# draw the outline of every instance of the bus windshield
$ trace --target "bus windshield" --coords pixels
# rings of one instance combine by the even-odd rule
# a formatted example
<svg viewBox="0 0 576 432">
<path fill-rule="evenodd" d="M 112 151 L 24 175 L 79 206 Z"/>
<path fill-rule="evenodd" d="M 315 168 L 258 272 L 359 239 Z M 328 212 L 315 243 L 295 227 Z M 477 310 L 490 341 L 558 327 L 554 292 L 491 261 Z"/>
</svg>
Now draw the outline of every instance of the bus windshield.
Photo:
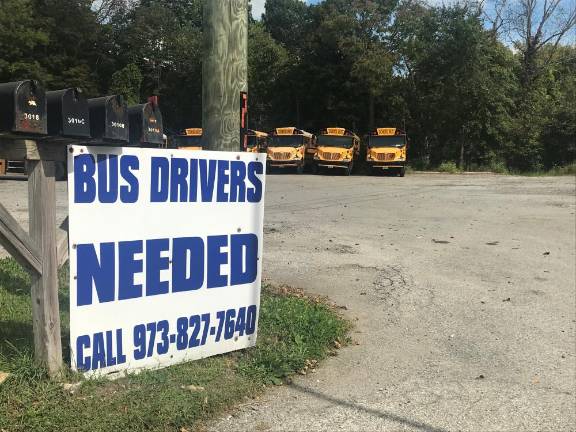
<svg viewBox="0 0 576 432">
<path fill-rule="evenodd" d="M 269 137 L 268 142 L 268 147 L 299 147 L 303 145 L 303 137 L 299 135 L 275 135 Z"/>
<path fill-rule="evenodd" d="M 256 135 L 249 135 L 247 138 L 247 146 L 248 148 L 252 148 L 256 146 L 258 144 L 258 140 Z"/>
<path fill-rule="evenodd" d="M 320 146 L 335 147 L 348 148 L 352 147 L 353 143 L 353 137 L 349 136 L 339 136 L 323 135 L 318 136 L 317 145 Z"/>
<path fill-rule="evenodd" d="M 405 136 L 369 136 L 369 147 L 395 147 L 397 148 L 405 146 Z"/>
</svg>

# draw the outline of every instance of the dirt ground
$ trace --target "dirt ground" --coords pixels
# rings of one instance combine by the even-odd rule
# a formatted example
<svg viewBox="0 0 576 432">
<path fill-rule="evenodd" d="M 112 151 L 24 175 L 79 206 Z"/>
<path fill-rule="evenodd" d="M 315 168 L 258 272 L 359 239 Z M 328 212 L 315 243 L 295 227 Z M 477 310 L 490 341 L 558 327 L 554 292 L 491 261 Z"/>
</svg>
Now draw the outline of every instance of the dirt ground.
<svg viewBox="0 0 576 432">
<path fill-rule="evenodd" d="M 271 430 L 436 431 L 461 430 L 575 430 L 576 418 L 576 183 L 574 177 L 524 177 L 485 175 L 455 175 L 413 174 L 403 178 L 391 177 L 283 175 L 267 176 L 264 277 L 323 295 L 346 308 L 342 312 L 355 323 L 352 345 L 339 351 L 314 373 L 295 379 L 293 384 L 275 388 L 207 427 L 219 431 Z M 24 223 L 26 218 L 26 183 L 0 181 L 0 200 Z M 59 214 L 65 214 L 65 183 L 58 183 Z"/>
</svg>

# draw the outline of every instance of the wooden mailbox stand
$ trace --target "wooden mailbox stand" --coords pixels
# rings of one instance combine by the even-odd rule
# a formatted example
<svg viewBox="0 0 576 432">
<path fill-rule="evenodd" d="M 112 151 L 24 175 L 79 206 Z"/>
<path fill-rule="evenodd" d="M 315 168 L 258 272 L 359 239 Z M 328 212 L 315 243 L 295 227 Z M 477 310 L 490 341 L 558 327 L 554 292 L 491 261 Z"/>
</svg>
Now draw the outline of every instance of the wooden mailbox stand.
<svg viewBox="0 0 576 432">
<path fill-rule="evenodd" d="M 68 260 L 68 235 L 62 233 L 58 234 L 56 222 L 55 175 L 55 162 L 66 161 L 66 144 L 40 141 L 7 139 L 0 137 L 0 159 L 25 160 L 28 175 L 29 229 L 27 233 L 0 202 L 0 244 L 30 273 L 32 281 L 31 291 L 35 356 L 36 360 L 45 366 L 51 376 L 56 376 L 62 369 L 62 353 L 61 332 L 58 295 L 58 269 Z M 61 226 L 67 230 L 67 217 Z"/>
</svg>

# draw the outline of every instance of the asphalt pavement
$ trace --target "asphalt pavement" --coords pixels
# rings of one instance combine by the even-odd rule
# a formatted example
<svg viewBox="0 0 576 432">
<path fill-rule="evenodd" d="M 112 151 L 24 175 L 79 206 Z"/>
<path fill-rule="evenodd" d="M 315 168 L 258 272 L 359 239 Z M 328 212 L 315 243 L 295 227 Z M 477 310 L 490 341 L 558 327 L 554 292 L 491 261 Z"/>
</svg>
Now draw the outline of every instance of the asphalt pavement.
<svg viewBox="0 0 576 432">
<path fill-rule="evenodd" d="M 217 431 L 334 431 L 412 431 L 576 430 L 576 183 L 574 177 L 517 177 L 513 176 L 413 174 L 404 178 L 385 177 L 278 174 L 267 177 L 265 225 L 264 277 L 275 283 L 291 285 L 327 297 L 345 308 L 342 312 L 354 323 L 353 342 L 306 376 L 297 377 L 291 385 L 274 387 L 258 400 L 243 405 L 206 428 Z M 0 199 L 23 224 L 27 223 L 25 182 L 0 181 Z M 66 212 L 65 182 L 58 183 L 58 213 L 61 220 Z"/>
</svg>

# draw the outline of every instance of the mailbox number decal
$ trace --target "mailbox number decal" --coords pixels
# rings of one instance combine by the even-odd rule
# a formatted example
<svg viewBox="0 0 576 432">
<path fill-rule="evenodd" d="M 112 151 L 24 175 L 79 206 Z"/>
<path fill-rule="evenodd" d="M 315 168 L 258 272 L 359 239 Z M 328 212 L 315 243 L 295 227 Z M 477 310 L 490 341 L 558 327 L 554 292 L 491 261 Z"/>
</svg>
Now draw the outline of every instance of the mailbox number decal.
<svg viewBox="0 0 576 432">
<path fill-rule="evenodd" d="M 39 121 L 40 119 L 40 115 L 38 114 L 24 113 L 24 118 L 27 120 L 34 120 Z"/>
</svg>

